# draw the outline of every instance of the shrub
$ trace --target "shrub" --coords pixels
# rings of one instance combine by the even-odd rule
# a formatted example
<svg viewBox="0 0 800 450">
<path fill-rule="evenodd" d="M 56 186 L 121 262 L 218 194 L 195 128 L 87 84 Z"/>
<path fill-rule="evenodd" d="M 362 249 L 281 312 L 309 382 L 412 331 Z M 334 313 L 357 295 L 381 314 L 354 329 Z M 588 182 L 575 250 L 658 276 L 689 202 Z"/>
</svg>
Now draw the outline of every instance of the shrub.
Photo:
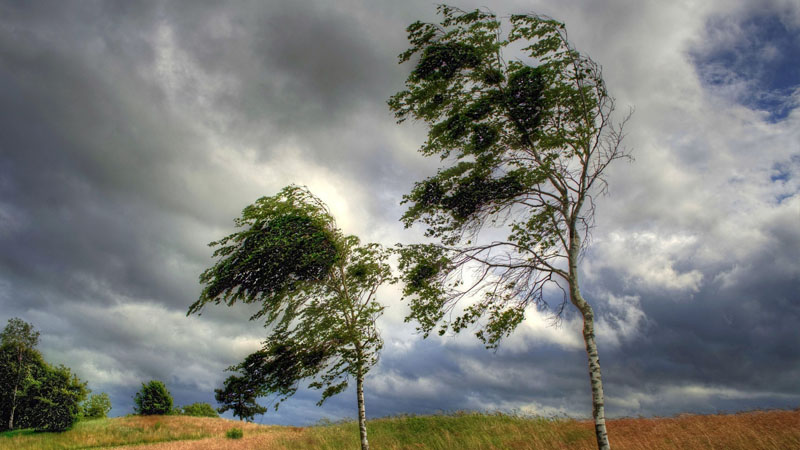
<svg viewBox="0 0 800 450">
<path fill-rule="evenodd" d="M 92 394 L 87 401 L 83 404 L 82 409 L 83 417 L 91 419 L 102 418 L 106 418 L 112 407 L 110 398 L 107 393 L 104 392 L 100 394 Z"/>
<path fill-rule="evenodd" d="M 208 403 L 202 403 L 198 402 L 178 408 L 179 414 L 190 416 L 199 417 L 219 417 L 218 412 Z"/>
<path fill-rule="evenodd" d="M 230 428 L 226 433 L 226 437 L 232 439 L 239 439 L 243 437 L 243 433 L 242 429 L 238 428 Z"/>
<path fill-rule="evenodd" d="M 136 414 L 143 415 L 163 415 L 171 413 L 173 405 L 173 399 L 163 382 L 156 380 L 152 380 L 146 384 L 142 383 L 142 388 L 134 397 L 134 410 Z"/>
</svg>

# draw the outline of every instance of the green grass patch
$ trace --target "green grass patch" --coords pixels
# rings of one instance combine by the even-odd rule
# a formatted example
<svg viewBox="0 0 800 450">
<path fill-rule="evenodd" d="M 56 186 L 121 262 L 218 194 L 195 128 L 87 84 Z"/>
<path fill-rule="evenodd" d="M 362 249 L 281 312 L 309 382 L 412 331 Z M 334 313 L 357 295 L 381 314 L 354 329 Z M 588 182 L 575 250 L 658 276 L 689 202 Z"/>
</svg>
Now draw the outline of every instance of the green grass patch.
<svg viewBox="0 0 800 450">
<path fill-rule="evenodd" d="M 226 432 L 226 437 L 232 439 L 241 439 L 243 436 L 243 432 L 241 429 L 237 428 L 232 428 Z"/>
<path fill-rule="evenodd" d="M 548 445 L 553 442 L 573 442 L 593 439 L 593 432 L 579 425 L 573 419 L 530 417 L 502 414 L 491 414 L 468 412 L 458 412 L 451 414 L 424 416 L 404 415 L 368 421 L 368 437 L 371 447 L 393 449 L 419 448 L 438 449 L 536 448 L 528 446 L 539 444 Z M 359 447 L 359 433 L 356 421 L 311 427 L 298 439 L 285 438 L 281 443 L 283 447 L 291 449 L 313 448 L 324 449 L 350 449 Z"/>
</svg>

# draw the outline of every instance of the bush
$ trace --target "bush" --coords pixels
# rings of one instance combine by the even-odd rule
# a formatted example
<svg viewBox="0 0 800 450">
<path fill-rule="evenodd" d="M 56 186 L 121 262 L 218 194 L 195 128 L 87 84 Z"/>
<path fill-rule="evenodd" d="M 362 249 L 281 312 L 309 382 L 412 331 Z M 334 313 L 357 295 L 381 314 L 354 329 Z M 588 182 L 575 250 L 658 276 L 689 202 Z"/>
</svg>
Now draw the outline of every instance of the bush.
<svg viewBox="0 0 800 450">
<path fill-rule="evenodd" d="M 198 402 L 178 408 L 179 414 L 190 416 L 199 417 L 219 417 L 218 412 L 208 403 L 200 403 Z"/>
<path fill-rule="evenodd" d="M 226 437 L 232 439 L 239 439 L 243 437 L 243 433 L 242 429 L 238 428 L 232 428 L 226 432 Z"/>
<path fill-rule="evenodd" d="M 142 388 L 134 397 L 134 413 L 141 415 L 164 415 L 172 412 L 173 402 L 172 397 L 163 382 L 156 380 L 152 380 L 146 384 L 142 383 Z"/>
<path fill-rule="evenodd" d="M 89 419 L 106 418 L 112 407 L 110 398 L 107 393 L 104 392 L 100 394 L 92 394 L 87 401 L 83 404 L 82 409 L 83 417 Z"/>
</svg>

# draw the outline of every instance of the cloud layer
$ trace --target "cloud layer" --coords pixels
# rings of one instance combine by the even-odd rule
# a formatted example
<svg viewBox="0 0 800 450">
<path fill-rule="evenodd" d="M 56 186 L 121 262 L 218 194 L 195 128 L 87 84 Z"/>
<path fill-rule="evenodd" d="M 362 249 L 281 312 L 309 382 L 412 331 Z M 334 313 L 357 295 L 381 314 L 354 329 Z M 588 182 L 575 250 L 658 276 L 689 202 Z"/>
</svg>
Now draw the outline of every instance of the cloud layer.
<svg viewBox="0 0 800 450">
<path fill-rule="evenodd" d="M 439 164 L 416 153 L 426 134 L 421 124 L 396 125 L 384 101 L 401 87 L 410 67 L 397 65 L 396 55 L 406 48 L 404 28 L 415 20 L 435 20 L 435 8 L 426 2 L 319 1 L 210 3 L 202 2 L 0 2 L 0 322 L 18 315 L 42 331 L 41 349 L 48 360 L 72 367 L 96 391 L 111 392 L 115 415 L 128 413 L 139 383 L 155 378 L 165 381 L 179 404 L 213 400 L 213 390 L 225 377 L 224 369 L 258 347 L 266 332 L 246 308 L 209 308 L 202 316 L 187 318 L 184 313 L 201 291 L 196 278 L 213 261 L 206 243 L 229 233 L 242 207 L 291 183 L 304 184 L 329 204 L 344 231 L 386 244 L 419 241 L 422 229 L 402 229 L 400 198 Z M 792 62 L 800 52 L 800 8 L 792 1 L 665 3 L 575 0 L 561 3 L 504 1 L 492 6 L 499 15 L 537 11 L 565 21 L 575 46 L 602 64 L 609 89 L 622 107 L 635 106 L 626 141 L 636 159 L 608 171 L 609 195 L 599 199 L 597 225 L 582 266 L 586 294 L 597 310 L 609 416 L 644 415 L 798 406 L 800 399 L 796 324 L 800 321 L 800 112 L 800 75 Z M 402 320 L 406 310 L 396 290 L 386 289 L 383 298 L 389 308 L 381 322 L 386 348 L 366 387 L 368 415 L 474 409 L 588 416 L 591 409 L 579 317 L 569 310 L 557 327 L 541 312 L 531 311 L 525 323 L 495 353 L 484 350 L 471 335 L 423 340 Z M 317 408 L 318 393 L 303 390 L 262 422 L 300 424 L 355 415 L 350 391 Z M 470 1 L 458 5 L 465 9 L 482 6 Z"/>
</svg>

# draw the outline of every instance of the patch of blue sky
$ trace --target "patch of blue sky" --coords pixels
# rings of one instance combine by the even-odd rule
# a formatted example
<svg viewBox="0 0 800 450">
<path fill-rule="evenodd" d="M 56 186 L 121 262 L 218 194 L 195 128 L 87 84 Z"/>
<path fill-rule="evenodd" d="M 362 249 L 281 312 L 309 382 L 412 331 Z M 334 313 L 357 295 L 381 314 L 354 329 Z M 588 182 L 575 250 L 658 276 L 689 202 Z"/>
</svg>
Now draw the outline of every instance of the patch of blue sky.
<svg viewBox="0 0 800 450">
<path fill-rule="evenodd" d="M 788 116 L 792 109 L 800 105 L 800 28 L 783 20 L 781 15 L 761 11 L 744 17 L 715 17 L 708 21 L 705 35 L 701 44 L 692 49 L 690 53 L 699 75 L 704 84 L 719 94 L 729 96 L 741 104 L 750 108 L 767 112 L 769 121 L 776 122 Z"/>
</svg>

